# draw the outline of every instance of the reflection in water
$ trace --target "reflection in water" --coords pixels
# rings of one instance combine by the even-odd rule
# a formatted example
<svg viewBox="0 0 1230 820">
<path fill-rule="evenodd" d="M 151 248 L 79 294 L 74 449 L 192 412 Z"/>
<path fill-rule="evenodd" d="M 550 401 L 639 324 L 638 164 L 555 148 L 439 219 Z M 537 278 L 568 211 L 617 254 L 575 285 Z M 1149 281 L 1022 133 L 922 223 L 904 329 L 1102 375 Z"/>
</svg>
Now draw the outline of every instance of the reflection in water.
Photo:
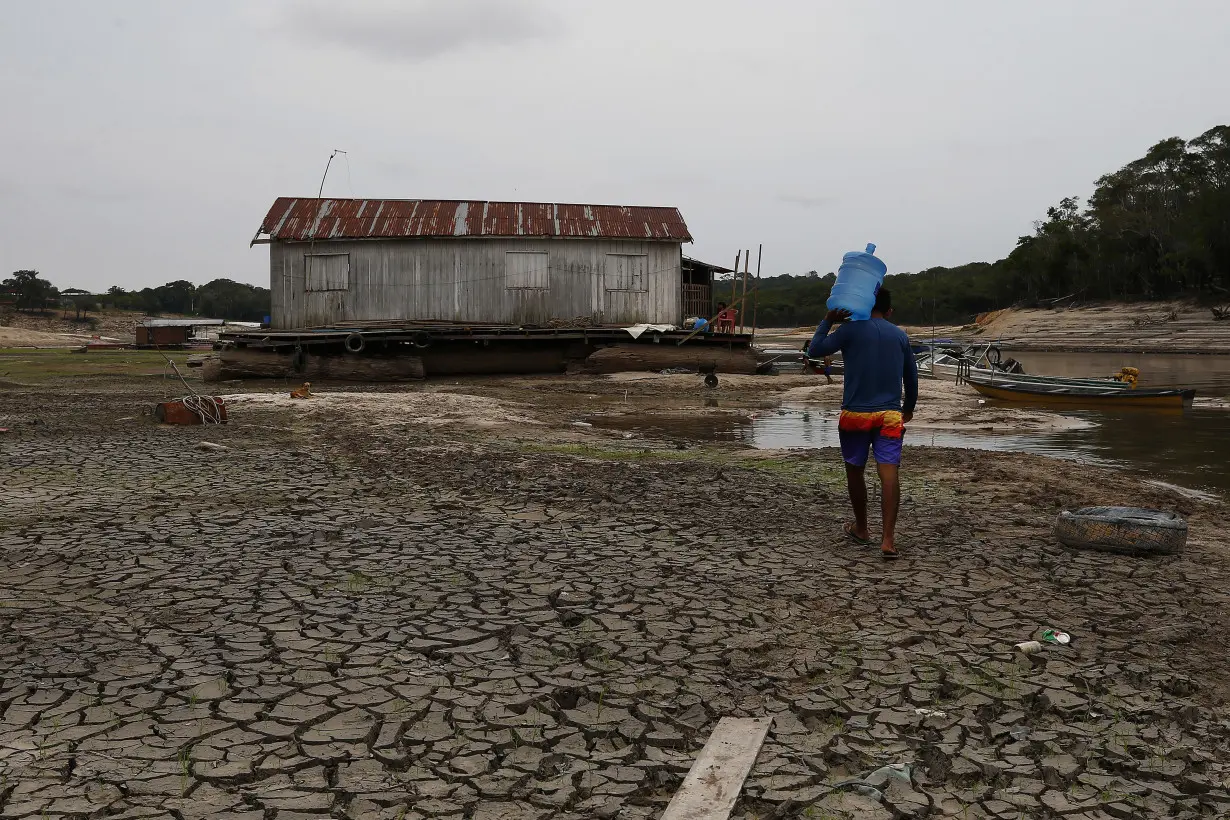
<svg viewBox="0 0 1230 820">
<path fill-rule="evenodd" d="M 1064 413 L 1092 421 L 1092 426 L 1056 432 L 1016 435 L 976 434 L 915 428 L 906 432 L 906 446 L 934 446 L 1025 452 L 1098 464 L 1128 467 L 1184 486 L 1230 491 L 1230 411 L 1193 409 L 1188 411 L 1085 411 Z M 781 410 L 754 417 L 749 442 L 760 448 L 816 447 L 837 447 L 836 411 Z"/>
<path fill-rule="evenodd" d="M 930 430 L 915 427 L 906 432 L 906 447 L 933 446 L 1031 453 L 1101 465 L 1124 467 L 1185 487 L 1230 492 L 1230 410 L 1196 409 L 1185 411 L 1081 411 L 1065 413 L 1094 423 L 1080 429 L 1046 433 L 1009 435 Z M 831 407 L 766 410 L 749 419 L 738 416 L 708 416 L 690 417 L 643 415 L 590 418 L 598 426 L 636 431 L 657 437 L 712 441 L 743 441 L 757 448 L 815 448 L 838 447 L 837 410 Z"/>
<path fill-rule="evenodd" d="M 700 441 L 744 441 L 750 433 L 751 426 L 749 420 L 739 414 L 719 415 L 679 416 L 648 414 L 627 414 L 614 416 L 597 415 L 586 417 L 587 421 L 597 427 L 631 431 L 658 438 Z"/>
</svg>

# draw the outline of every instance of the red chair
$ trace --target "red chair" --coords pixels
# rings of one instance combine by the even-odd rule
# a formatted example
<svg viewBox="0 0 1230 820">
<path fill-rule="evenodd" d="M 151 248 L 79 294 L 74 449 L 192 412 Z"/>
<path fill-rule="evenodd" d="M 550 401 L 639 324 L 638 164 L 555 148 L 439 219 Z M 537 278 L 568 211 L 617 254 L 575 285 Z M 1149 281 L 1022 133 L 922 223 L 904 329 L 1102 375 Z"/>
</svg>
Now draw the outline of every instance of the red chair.
<svg viewBox="0 0 1230 820">
<path fill-rule="evenodd" d="M 728 307 L 719 312 L 715 318 L 716 332 L 723 333 L 734 333 L 738 312 L 736 309 Z"/>
</svg>

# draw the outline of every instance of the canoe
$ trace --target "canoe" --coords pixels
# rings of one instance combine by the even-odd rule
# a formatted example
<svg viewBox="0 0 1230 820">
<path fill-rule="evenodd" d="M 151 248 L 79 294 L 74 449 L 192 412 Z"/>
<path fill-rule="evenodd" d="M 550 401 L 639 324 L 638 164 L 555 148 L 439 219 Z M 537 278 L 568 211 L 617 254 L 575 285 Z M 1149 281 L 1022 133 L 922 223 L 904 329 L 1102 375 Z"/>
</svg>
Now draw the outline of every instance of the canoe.
<svg viewBox="0 0 1230 820">
<path fill-rule="evenodd" d="M 1182 408 L 1191 404 L 1196 391 L 1192 389 L 1112 389 L 1039 385 L 1027 386 L 992 384 L 973 381 L 967 383 L 980 394 L 989 398 L 1005 401 L 1057 404 L 1084 407 L 1107 407 Z"/>
<path fill-rule="evenodd" d="M 760 362 L 757 372 L 799 373 L 807 373 L 809 367 L 816 372 L 823 375 L 823 359 L 809 359 L 802 350 L 787 348 L 766 348 L 757 352 Z M 831 367 L 831 375 L 842 375 L 844 371 L 841 358 L 837 358 Z"/>
</svg>

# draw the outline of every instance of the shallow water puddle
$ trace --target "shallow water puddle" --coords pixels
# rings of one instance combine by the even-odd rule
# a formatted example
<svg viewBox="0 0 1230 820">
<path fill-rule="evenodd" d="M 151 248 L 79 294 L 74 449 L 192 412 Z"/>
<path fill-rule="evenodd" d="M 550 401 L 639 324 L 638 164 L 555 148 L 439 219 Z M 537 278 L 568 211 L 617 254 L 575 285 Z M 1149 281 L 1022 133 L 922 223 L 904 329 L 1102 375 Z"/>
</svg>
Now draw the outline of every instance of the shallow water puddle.
<svg viewBox="0 0 1230 820">
<path fill-rule="evenodd" d="M 1222 493 L 1230 490 L 1230 414 L 1224 410 L 1196 409 L 1183 413 L 1129 411 L 1119 412 L 1073 412 L 1064 414 L 1090 423 L 1074 429 L 1021 434 L 975 431 L 959 431 L 911 425 L 905 437 L 905 447 L 945 447 L 1007 452 L 1023 452 L 1104 466 L 1124 467 L 1148 473 L 1152 479 Z M 828 406 L 811 408 L 794 407 L 760 411 L 750 416 L 731 414 L 717 415 L 640 414 L 589 417 L 595 427 L 631 431 L 650 436 L 697 441 L 730 441 L 764 449 L 819 448 L 838 447 L 837 410 Z"/>
</svg>

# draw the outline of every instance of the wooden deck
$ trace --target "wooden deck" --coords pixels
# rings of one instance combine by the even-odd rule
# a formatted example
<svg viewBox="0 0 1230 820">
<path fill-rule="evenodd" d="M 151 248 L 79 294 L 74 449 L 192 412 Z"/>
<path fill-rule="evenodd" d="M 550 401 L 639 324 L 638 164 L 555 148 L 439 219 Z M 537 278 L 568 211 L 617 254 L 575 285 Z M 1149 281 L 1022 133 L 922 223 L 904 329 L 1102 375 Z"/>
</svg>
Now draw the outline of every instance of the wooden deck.
<svg viewBox="0 0 1230 820">
<path fill-rule="evenodd" d="M 647 331 L 635 338 L 621 326 L 576 326 L 542 327 L 498 325 L 462 325 L 451 322 L 348 322 L 331 326 L 276 330 L 272 329 L 236 330 L 220 334 L 220 341 L 242 347 L 274 349 L 319 347 L 344 345 L 348 339 L 358 336 L 366 343 L 408 343 L 422 349 L 439 342 L 485 341 L 490 342 L 579 342 L 591 344 L 678 344 L 705 346 L 715 345 L 731 348 L 749 348 L 752 341 L 752 333 L 701 333 L 693 335 L 691 331 L 681 330 L 659 332 Z"/>
</svg>

